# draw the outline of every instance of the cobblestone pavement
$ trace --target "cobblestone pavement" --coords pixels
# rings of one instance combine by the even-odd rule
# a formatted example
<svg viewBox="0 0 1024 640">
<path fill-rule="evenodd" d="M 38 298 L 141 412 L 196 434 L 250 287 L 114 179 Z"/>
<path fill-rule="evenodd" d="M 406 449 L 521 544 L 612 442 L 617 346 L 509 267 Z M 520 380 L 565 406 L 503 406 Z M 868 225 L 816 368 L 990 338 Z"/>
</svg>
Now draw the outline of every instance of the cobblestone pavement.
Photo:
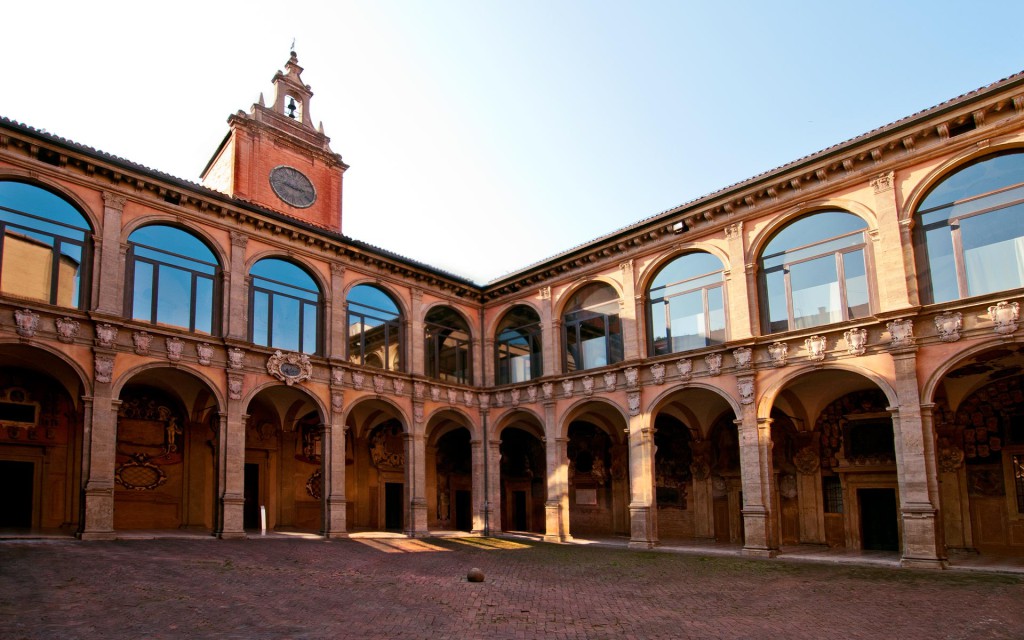
<svg viewBox="0 0 1024 640">
<path fill-rule="evenodd" d="M 721 557 L 707 557 L 482 538 L 408 540 L 370 538 L 342 540 L 239 540 L 167 539 L 102 542 L 58 541 L 0 541 L 0 638 L 129 638 L 133 640 L 164 638 L 566 638 L 832 638 L 967 639 L 1024 637 L 1024 576 L 841 566 Z M 473 566 L 484 570 L 485 582 L 469 583 L 465 576 Z"/>
</svg>

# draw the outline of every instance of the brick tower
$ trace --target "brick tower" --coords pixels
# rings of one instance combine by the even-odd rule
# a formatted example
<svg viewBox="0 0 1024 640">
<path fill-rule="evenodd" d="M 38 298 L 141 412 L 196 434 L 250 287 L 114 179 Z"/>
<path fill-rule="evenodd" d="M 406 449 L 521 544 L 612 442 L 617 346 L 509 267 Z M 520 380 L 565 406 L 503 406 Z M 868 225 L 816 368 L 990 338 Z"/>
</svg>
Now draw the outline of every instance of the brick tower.
<svg viewBox="0 0 1024 640">
<path fill-rule="evenodd" d="M 252 105 L 249 115 L 240 110 L 228 118 L 230 130 L 201 175 L 203 185 L 269 209 L 281 212 L 334 231 L 342 232 L 342 175 L 348 167 L 329 145 L 330 139 L 324 134 L 322 124 L 315 129 L 310 114 L 311 88 L 301 80 L 302 69 L 293 50 L 283 72 L 278 71 L 273 78 L 275 94 L 272 106 L 266 107 L 261 93 L 259 103 Z"/>
</svg>

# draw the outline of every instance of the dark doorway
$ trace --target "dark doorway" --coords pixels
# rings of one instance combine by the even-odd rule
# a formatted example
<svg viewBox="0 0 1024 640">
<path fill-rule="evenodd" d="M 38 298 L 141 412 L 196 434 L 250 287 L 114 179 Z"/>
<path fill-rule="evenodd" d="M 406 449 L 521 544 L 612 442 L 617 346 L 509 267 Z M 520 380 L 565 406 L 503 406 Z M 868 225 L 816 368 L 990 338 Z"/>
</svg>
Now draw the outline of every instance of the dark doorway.
<svg viewBox="0 0 1024 640">
<path fill-rule="evenodd" d="M 243 525 L 245 529 L 261 529 L 259 492 L 260 476 L 260 465 L 255 463 L 246 463 L 244 469 L 244 494 Z"/>
<path fill-rule="evenodd" d="M 896 494 L 895 489 L 858 489 L 862 534 L 862 549 L 867 550 L 899 551 Z"/>
<path fill-rule="evenodd" d="M 30 461 L 0 461 L 0 487 L 4 487 L 0 494 L 0 528 L 32 528 L 33 507 L 34 463 Z"/>
<path fill-rule="evenodd" d="M 402 483 L 385 483 L 385 529 L 390 530 L 401 530 L 403 527 L 403 493 L 404 487 Z"/>
<path fill-rule="evenodd" d="M 466 490 L 455 490 L 455 519 L 456 529 L 460 531 L 472 531 L 472 519 L 471 492 Z"/>
<path fill-rule="evenodd" d="M 516 531 L 528 531 L 527 495 L 526 491 L 512 491 L 512 529 Z"/>
</svg>

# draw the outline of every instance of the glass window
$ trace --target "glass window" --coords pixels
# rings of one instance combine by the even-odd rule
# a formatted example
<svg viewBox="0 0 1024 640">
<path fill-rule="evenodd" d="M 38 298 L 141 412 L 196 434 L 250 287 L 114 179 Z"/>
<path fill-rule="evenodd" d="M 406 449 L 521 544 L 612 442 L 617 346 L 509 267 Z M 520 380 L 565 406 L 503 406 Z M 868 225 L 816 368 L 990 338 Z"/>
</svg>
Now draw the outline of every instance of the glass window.
<svg viewBox="0 0 1024 640">
<path fill-rule="evenodd" d="M 920 266 L 922 294 L 926 302 L 942 302 L 1016 288 L 1024 286 L 1024 152 L 1012 152 L 978 160 L 959 169 L 944 179 L 930 191 L 918 208 L 922 238 L 925 246 Z"/>
<path fill-rule="evenodd" d="M 290 262 L 274 258 L 266 258 L 256 263 L 250 271 L 251 279 L 250 302 L 251 316 L 250 320 L 251 340 L 255 344 L 283 350 L 312 354 L 319 353 L 319 337 L 321 298 L 319 287 L 311 276 L 302 268 Z"/>
<path fill-rule="evenodd" d="M 531 307 L 520 305 L 511 309 L 499 323 L 495 343 L 497 384 L 506 384 L 522 382 L 542 376 L 542 351 L 540 317 Z"/>
<path fill-rule="evenodd" d="M 448 307 L 439 307 L 430 311 L 425 318 L 425 353 L 426 375 L 434 378 L 464 384 L 471 383 L 471 338 L 468 326 L 460 314 Z"/>
<path fill-rule="evenodd" d="M 127 266 L 126 307 L 133 319 L 158 324 L 184 328 L 197 333 L 213 334 L 219 291 L 219 265 L 215 256 L 206 244 L 190 233 L 179 228 L 162 225 L 152 225 L 135 230 L 128 239 Z"/>
<path fill-rule="evenodd" d="M 789 224 L 776 234 L 764 249 L 761 259 L 762 315 L 768 333 L 813 327 L 866 316 L 870 313 L 865 246 L 865 222 L 855 215 L 841 211 L 825 211 L 806 216 Z"/>
<path fill-rule="evenodd" d="M 370 285 L 357 285 L 350 290 L 347 299 L 348 347 L 348 358 L 351 363 L 393 370 L 400 370 L 402 365 L 401 350 L 401 337 L 402 317 L 398 307 L 389 295 L 377 287 Z"/>
<path fill-rule="evenodd" d="M 616 363 L 623 359 L 623 344 L 621 326 L 619 318 L 619 299 L 613 288 L 605 284 L 595 283 L 585 287 L 572 296 L 567 305 L 563 320 L 563 334 L 565 342 L 565 368 L 567 372 L 589 369 Z"/>
<path fill-rule="evenodd" d="M 85 307 L 87 290 L 82 281 L 88 262 L 90 226 L 84 216 L 69 202 L 49 191 L 26 183 L 7 181 L 0 181 L 0 293 L 66 307 Z"/>
<path fill-rule="evenodd" d="M 719 259 L 708 253 L 699 252 L 683 255 L 673 260 L 661 268 L 651 283 L 648 293 L 648 314 L 649 346 L 651 355 L 661 355 L 718 344 L 725 340 L 725 317 L 723 287 L 723 267 Z"/>
</svg>

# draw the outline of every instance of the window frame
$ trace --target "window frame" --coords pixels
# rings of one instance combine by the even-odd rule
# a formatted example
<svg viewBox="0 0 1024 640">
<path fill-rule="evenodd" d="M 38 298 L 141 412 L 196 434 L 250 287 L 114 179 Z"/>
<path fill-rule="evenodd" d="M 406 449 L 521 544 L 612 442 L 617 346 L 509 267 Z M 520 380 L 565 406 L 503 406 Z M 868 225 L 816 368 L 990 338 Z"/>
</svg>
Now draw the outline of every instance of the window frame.
<svg viewBox="0 0 1024 640">
<path fill-rule="evenodd" d="M 354 336 L 348 331 L 346 338 L 346 359 L 352 364 L 377 368 L 389 371 L 402 371 L 405 359 L 403 334 L 404 316 L 401 309 L 385 291 L 373 285 L 363 283 L 356 285 L 350 290 L 345 302 L 346 308 L 346 328 L 351 328 L 353 317 L 358 316 L 361 329 L 358 336 L 359 349 L 358 362 L 354 361 L 352 351 Z M 366 324 L 364 320 L 368 317 L 379 320 L 384 328 L 384 366 L 380 368 L 366 362 Z M 360 286 L 371 287 L 387 297 L 395 305 L 396 311 L 387 310 L 368 304 L 350 299 L 353 291 Z M 397 363 L 390 362 L 390 350 L 393 342 L 397 344 L 396 355 Z M 381 316 L 375 316 L 358 310 L 353 310 L 353 305 L 382 314 Z M 395 315 L 389 319 L 385 316 Z"/>
<path fill-rule="evenodd" d="M 998 188 L 980 192 L 973 192 L 969 196 L 944 202 L 925 209 L 920 208 L 920 204 L 926 203 L 933 193 L 962 172 L 979 165 L 1007 156 L 1020 156 L 1024 163 L 1024 149 L 1015 149 L 983 156 L 964 163 L 947 172 L 924 193 L 918 206 L 913 213 L 916 236 L 915 246 L 921 249 L 916 263 L 920 274 L 927 274 L 927 282 L 921 283 L 927 304 L 949 303 L 968 298 L 992 294 L 1010 289 L 972 293 L 968 290 L 969 282 L 962 235 L 962 222 L 1018 206 L 1024 205 L 1024 179 Z M 952 253 L 953 269 L 956 280 L 956 298 L 936 300 L 931 256 L 929 252 L 928 233 L 947 228 Z M 961 213 L 954 213 L 965 205 L 1003 194 L 1010 194 L 1016 191 L 1019 196 Z M 954 214 L 932 222 L 925 223 L 924 217 L 948 208 Z M 1024 240 L 1024 234 L 1015 238 Z"/>
<path fill-rule="evenodd" d="M 136 228 L 129 236 L 125 262 L 126 270 L 124 293 L 125 316 L 134 321 L 147 323 L 156 326 L 184 329 L 191 333 L 216 337 L 220 335 L 221 315 L 221 293 L 222 270 L 216 254 L 203 239 L 188 229 L 168 224 L 157 223 Z M 189 322 L 186 326 L 158 322 L 160 297 L 159 292 L 160 270 L 161 265 L 188 273 L 190 282 Z M 210 252 L 211 262 L 131 240 L 131 236 L 140 231 L 155 228 L 163 228 L 175 230 L 189 235 Z M 148 318 L 138 318 L 135 314 L 137 264 L 146 264 L 151 266 L 151 288 Z M 201 278 L 210 282 L 210 333 L 196 329 L 198 292 L 197 282 Z M 196 269 L 183 266 L 179 263 L 161 261 L 151 257 L 137 255 L 136 248 L 170 256 L 180 261 L 195 263 L 211 267 L 214 273 L 208 274 Z"/>
<path fill-rule="evenodd" d="M 563 346 L 562 353 L 562 366 L 565 373 L 588 370 L 616 364 L 624 359 L 624 339 L 620 314 L 622 301 L 617 291 L 611 285 L 602 282 L 588 284 L 574 292 L 570 301 L 591 288 L 605 287 L 614 294 L 611 300 L 563 312 L 561 317 Z M 583 361 L 583 366 L 578 366 L 576 357 L 572 359 L 573 369 L 569 368 L 570 358 L 570 334 L 575 340 L 575 345 L 582 346 L 584 342 L 581 329 L 592 321 L 599 319 L 603 322 L 603 332 L 605 360 L 604 364 L 587 364 L 585 350 L 579 349 L 578 359 Z M 611 304 L 616 304 L 616 313 L 610 314 L 598 312 L 592 310 Z M 613 332 L 613 325 L 618 329 Z"/>
<path fill-rule="evenodd" d="M 767 255 L 763 249 L 757 260 L 759 270 L 758 287 L 760 298 L 759 306 L 763 335 L 811 329 L 871 316 L 876 308 L 874 299 L 873 266 L 868 237 L 870 230 L 867 221 L 853 213 L 842 209 L 825 209 L 809 213 L 790 220 L 776 230 L 764 245 L 765 249 L 784 231 L 793 225 L 821 214 L 839 213 L 853 217 L 863 223 L 863 227 L 823 238 L 814 242 L 787 248 Z M 836 283 L 839 289 L 839 309 L 842 316 L 837 320 L 796 327 L 791 275 L 792 267 L 824 258 L 833 255 L 836 272 Z M 862 316 L 850 314 L 846 273 L 847 267 L 845 255 L 862 252 L 866 294 L 867 312 Z M 772 326 L 771 292 L 769 286 L 769 275 L 779 272 L 783 275 L 783 289 L 786 305 L 786 327 L 777 329 Z M 817 246 L 837 244 L 841 244 L 835 248 L 800 257 L 791 261 L 785 261 L 786 254 L 802 254 Z M 842 244 L 841 240 L 860 235 L 861 241 L 855 244 Z M 781 259 L 780 264 L 765 268 L 765 260 Z"/>
<path fill-rule="evenodd" d="M 520 383 L 539 378 L 543 376 L 543 351 L 541 319 L 538 313 L 531 307 L 527 305 L 515 305 L 506 312 L 498 324 L 494 342 L 495 374 L 495 382 L 499 385 Z M 508 346 L 514 340 L 526 340 L 530 363 L 528 377 L 523 380 L 512 380 L 512 351 Z M 522 324 L 503 326 L 511 319 L 513 314 L 520 308 L 526 309 L 537 318 Z M 515 332 L 515 337 L 501 338 L 505 334 Z M 503 359 L 502 349 L 504 345 L 506 349 Z"/>
<path fill-rule="evenodd" d="M 321 355 L 323 342 L 324 296 L 317 281 L 305 267 L 299 264 L 277 256 L 267 256 L 253 263 L 248 272 L 249 289 L 248 300 L 249 307 L 248 320 L 249 341 L 255 345 L 272 349 L 293 350 L 274 345 L 274 300 L 278 296 L 298 302 L 299 318 L 297 324 L 298 346 L 294 352 L 312 355 Z M 261 263 L 268 260 L 272 260 L 285 263 L 295 267 L 309 277 L 315 289 L 309 289 L 286 282 L 255 274 L 252 271 Z M 257 293 L 267 294 L 267 340 L 265 345 L 256 342 L 254 333 L 256 320 L 255 305 Z M 316 312 L 314 345 L 313 350 L 304 350 L 306 313 L 306 305 L 315 306 Z M 263 280 L 283 287 L 315 294 L 316 302 L 270 288 L 258 286 L 257 280 Z"/>
<path fill-rule="evenodd" d="M 723 331 L 722 344 L 729 339 L 729 308 L 724 267 L 718 257 L 706 251 L 693 251 L 678 255 L 667 261 L 657 270 L 646 291 L 647 333 L 648 354 L 652 357 L 684 352 L 705 347 L 712 346 L 716 343 L 712 337 L 711 322 L 711 314 L 709 306 L 709 290 L 718 289 L 722 299 Z M 671 310 L 670 300 L 694 293 L 701 292 L 702 309 L 704 318 L 703 335 L 705 343 L 702 347 L 685 348 L 677 350 L 673 348 L 673 340 Z M 719 270 L 702 273 L 654 287 L 653 284 L 663 271 L 678 261 L 700 254 L 708 255 L 717 260 L 720 266 Z M 659 352 L 655 341 L 654 318 L 658 312 L 656 308 L 658 304 L 663 305 L 667 350 Z M 655 298 L 654 292 L 658 290 L 668 290 L 688 282 L 703 281 L 718 273 L 721 277 L 717 282 L 692 287 Z"/>
<path fill-rule="evenodd" d="M 460 313 L 450 306 L 443 305 L 432 308 L 424 317 L 424 372 L 426 376 L 435 379 L 458 384 L 471 385 L 473 378 L 473 338 L 470 325 Z M 451 327 L 436 321 L 427 320 L 433 315 L 447 310 L 462 323 L 464 327 Z M 456 368 L 452 371 L 441 371 L 442 354 L 447 349 L 452 349 L 456 354 Z M 452 332 L 465 332 L 466 339 L 451 337 Z M 458 366 L 459 354 L 464 354 L 464 366 L 461 370 Z M 450 340 L 454 341 L 446 349 L 445 344 Z"/>
<path fill-rule="evenodd" d="M 61 194 L 48 188 L 28 181 L 13 179 L 4 179 L 0 182 L 20 185 L 43 192 L 59 200 L 80 216 L 84 226 L 80 227 L 8 206 L 0 202 L 0 211 L 16 216 L 37 220 L 48 226 L 70 229 L 81 233 L 82 239 L 78 240 L 70 235 L 59 235 L 44 228 L 36 228 L 14 222 L 0 220 L 0 280 L 3 276 L 2 268 L 8 230 L 12 227 L 23 230 L 26 237 L 31 238 L 41 235 L 49 236 L 53 241 L 50 274 L 50 289 L 47 300 L 16 295 L 0 291 L 0 295 L 10 295 L 17 298 L 64 308 L 84 310 L 88 305 L 91 293 L 92 239 L 94 234 L 91 221 L 77 205 Z M 60 278 L 61 246 L 67 244 L 79 247 L 81 256 L 79 263 L 77 299 L 70 306 L 59 303 Z"/>
</svg>

